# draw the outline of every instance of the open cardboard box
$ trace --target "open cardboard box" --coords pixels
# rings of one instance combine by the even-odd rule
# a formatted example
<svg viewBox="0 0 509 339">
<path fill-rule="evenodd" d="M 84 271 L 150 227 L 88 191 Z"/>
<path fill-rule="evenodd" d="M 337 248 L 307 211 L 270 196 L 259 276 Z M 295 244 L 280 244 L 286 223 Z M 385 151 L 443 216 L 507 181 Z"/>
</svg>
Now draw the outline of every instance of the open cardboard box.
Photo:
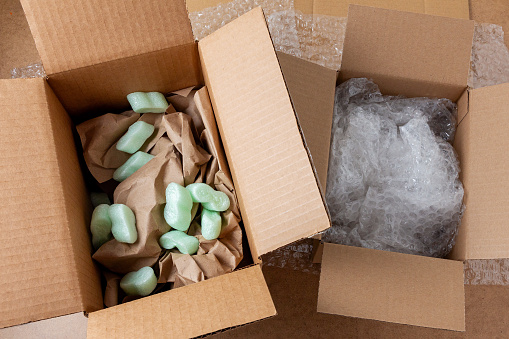
<svg viewBox="0 0 509 339">
<path fill-rule="evenodd" d="M 509 258 L 509 233 L 506 222 L 509 212 L 507 207 L 508 171 L 505 156 L 508 141 L 504 127 L 509 117 L 509 84 L 471 90 L 467 89 L 467 82 L 474 25 L 472 21 L 359 6 L 350 6 L 341 69 L 338 73 L 338 84 L 353 77 L 369 77 L 378 84 L 384 94 L 449 98 L 458 104 L 458 125 L 454 146 L 458 154 L 462 170 L 461 177 L 465 190 L 466 211 L 450 259 L 440 259 L 394 253 L 325 243 L 323 247 L 321 276 L 317 308 L 319 312 L 405 324 L 460 331 L 465 331 L 463 259 Z M 311 144 L 323 154 L 329 149 L 330 130 L 313 130 L 309 133 L 302 125 L 313 159 L 315 154 Z M 330 122 L 332 111 L 324 111 L 315 121 L 323 119 Z M 328 136 L 328 141 L 314 143 L 314 136 L 320 134 Z M 317 168 L 318 173 L 327 173 L 327 168 Z M 326 166 L 327 162 L 319 161 L 315 166 Z"/>
<path fill-rule="evenodd" d="M 112 0 L 101 3 L 78 0 L 55 3 L 39 0 L 23 0 L 22 4 L 47 74 L 47 79 L 0 80 L 1 120 L 0 144 L 2 148 L 0 191 L 6 202 L 1 209 L 0 256 L 2 291 L 0 299 L 0 328 L 33 322 L 37 323 L 3 329 L 3 335 L 27 336 L 49 328 L 65 334 L 74 326 L 83 326 L 84 312 L 88 313 L 88 338 L 153 336 L 194 337 L 274 316 L 276 312 L 261 271 L 260 255 L 330 227 L 330 223 L 311 161 L 307 152 L 261 9 L 255 9 L 198 43 L 194 42 L 184 0 L 155 0 L 139 2 Z M 73 124 L 107 111 L 121 112 L 129 107 L 125 96 L 132 91 L 156 91 L 166 93 L 191 86 L 206 84 L 237 193 L 250 250 L 255 264 L 232 273 L 109 308 L 103 309 L 100 275 L 91 258 L 91 244 L 88 230 L 91 208 L 73 137 Z"/>
</svg>

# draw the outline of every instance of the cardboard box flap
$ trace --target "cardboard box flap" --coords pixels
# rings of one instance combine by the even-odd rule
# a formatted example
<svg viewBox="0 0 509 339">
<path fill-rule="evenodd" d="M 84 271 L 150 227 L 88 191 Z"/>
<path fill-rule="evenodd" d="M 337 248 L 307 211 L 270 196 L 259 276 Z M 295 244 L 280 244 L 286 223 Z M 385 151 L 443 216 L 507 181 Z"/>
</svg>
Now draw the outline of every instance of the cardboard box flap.
<svg viewBox="0 0 509 339">
<path fill-rule="evenodd" d="M 472 21 L 435 16 L 352 5 L 349 10 L 340 77 L 344 80 L 356 77 L 370 77 L 377 83 L 384 94 L 448 98 L 456 102 L 467 86 L 474 26 Z"/>
<path fill-rule="evenodd" d="M 469 19 L 469 4 L 468 0 L 382 0 L 298 0 L 295 5 L 297 9 L 301 7 L 304 9 L 309 8 L 309 5 L 305 5 L 300 3 L 312 3 L 312 13 L 316 15 L 327 15 L 341 17 L 346 17 L 348 14 L 348 8 L 350 4 L 378 7 L 388 9 L 435 15 L 464 19 Z"/>
<path fill-rule="evenodd" d="M 0 328 L 86 310 L 93 310 L 102 306 L 100 282 L 90 257 L 90 245 L 84 218 L 83 201 L 86 197 L 76 154 L 68 117 L 48 85 L 43 79 L 32 79 L 0 80 L 0 144 L 2 156 L 0 160 L 0 192 L 3 202 L 0 208 L 0 279 L 2 286 L 0 294 Z M 72 148 L 74 155 L 67 153 L 67 148 Z"/>
<path fill-rule="evenodd" d="M 261 8 L 256 8 L 205 38 L 198 43 L 204 76 L 212 102 L 221 136 L 235 184 L 245 228 L 255 260 L 261 255 L 284 245 L 325 230 L 330 224 L 313 169 L 301 136 L 295 115 Z"/>
<path fill-rule="evenodd" d="M 457 261 L 402 254 L 326 243 L 324 246 L 318 298 L 318 312 L 420 326 L 461 331 L 465 331 L 465 319 L 463 273 L 463 263 Z"/>
<path fill-rule="evenodd" d="M 21 0 L 22 4 L 39 53 L 47 74 L 53 74 L 68 70 L 96 64 L 107 61 L 141 54 L 193 42 L 194 40 L 184 0 L 159 0 L 139 1 L 111 0 L 102 2 L 85 0 L 51 1 L 44 0 Z"/>
<path fill-rule="evenodd" d="M 301 59 L 278 51 L 277 55 L 283 74 L 305 141 L 308 148 L 322 188 L 322 193 L 325 193 L 329 158 L 330 140 L 331 134 L 323 131 L 331 131 L 333 111 L 334 107 L 335 87 L 337 76 L 337 72 L 328 68 Z"/>
<path fill-rule="evenodd" d="M 102 310 L 89 314 L 87 339 L 142 337 L 163 338 L 191 338 L 277 315 L 259 264 L 254 266 L 198 283 L 179 288 Z"/>
<path fill-rule="evenodd" d="M 509 84 L 503 84 L 469 91 L 469 110 L 458 127 L 454 145 L 458 153 L 462 169 L 461 176 L 465 191 L 465 196 L 464 200 L 466 208 L 451 257 L 458 259 L 484 259 L 509 258 L 509 161 L 506 153 L 509 148 L 509 141 L 506 128 L 509 124 Z"/>
</svg>

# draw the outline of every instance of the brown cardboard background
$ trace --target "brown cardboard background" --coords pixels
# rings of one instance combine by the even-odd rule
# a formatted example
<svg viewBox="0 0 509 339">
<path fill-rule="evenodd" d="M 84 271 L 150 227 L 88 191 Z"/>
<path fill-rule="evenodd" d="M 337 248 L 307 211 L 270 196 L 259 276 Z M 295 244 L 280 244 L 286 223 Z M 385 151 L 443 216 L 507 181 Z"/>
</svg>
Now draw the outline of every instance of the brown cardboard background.
<svg viewBox="0 0 509 339">
<path fill-rule="evenodd" d="M 35 43 L 30 31 L 26 18 L 19 0 L 4 0 L 0 2 L 0 78 L 10 78 L 10 72 L 13 67 L 23 67 L 31 63 L 40 62 L 40 58 L 35 46 Z"/>
<path fill-rule="evenodd" d="M 509 286 L 465 286 L 466 318 L 466 333 L 461 333 L 400 325 L 317 313 L 316 309 L 319 275 L 304 273 L 284 268 L 279 268 L 264 266 L 263 271 L 279 316 L 225 332 L 219 333 L 210 337 L 221 339 L 244 337 L 253 338 L 279 338 L 283 337 L 300 338 L 318 337 L 325 338 L 407 338 L 411 337 L 426 338 L 506 338 L 509 333 Z M 9 78 L 11 68 L 21 67 L 40 60 L 23 13 L 19 0 L 1 0 L 0 5 L 0 78 Z M 509 0 L 471 0 L 471 18 L 481 22 L 490 22 L 502 25 L 507 33 L 505 43 L 509 45 Z"/>
</svg>

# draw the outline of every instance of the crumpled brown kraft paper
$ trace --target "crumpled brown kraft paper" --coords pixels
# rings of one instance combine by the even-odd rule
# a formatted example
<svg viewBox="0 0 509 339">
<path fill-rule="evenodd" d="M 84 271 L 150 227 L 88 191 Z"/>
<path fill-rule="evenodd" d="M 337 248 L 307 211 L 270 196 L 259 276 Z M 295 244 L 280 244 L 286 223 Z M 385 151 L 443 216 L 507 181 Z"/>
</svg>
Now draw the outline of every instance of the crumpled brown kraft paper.
<svg viewBox="0 0 509 339">
<path fill-rule="evenodd" d="M 131 155 L 116 149 L 117 142 L 127 131 L 132 124 L 138 121 L 143 121 L 152 125 L 155 127 L 155 131 L 140 149 L 140 151 L 149 152 L 165 132 L 164 128 L 161 124 L 163 114 L 145 114 L 141 115 L 132 111 L 127 111 L 120 114 L 106 114 L 94 119 L 89 120 L 77 126 L 77 130 L 79 134 L 83 149 L 84 156 L 87 166 L 94 177 L 99 183 L 103 183 L 113 178 L 114 171 L 128 160 Z M 166 113 L 172 113 L 176 111 L 170 106 Z"/>
<path fill-rule="evenodd" d="M 210 278 L 232 271 L 242 259 L 242 231 L 239 225 L 240 216 L 235 193 L 218 136 L 206 88 L 184 90 L 169 98 L 169 102 L 178 97 L 180 104 L 194 111 L 194 115 L 202 118 L 200 134 L 194 127 L 192 114 L 177 113 L 170 107 L 165 114 L 138 114 L 131 111 L 120 114 L 107 114 L 81 124 L 77 128 L 82 141 L 86 162 L 95 178 L 100 182 L 110 180 L 115 169 L 132 156 L 116 150 L 115 145 L 131 124 L 139 120 L 153 124 L 156 128 L 153 135 L 141 149 L 155 156 L 152 160 L 116 187 L 113 202 L 128 205 L 135 213 L 138 238 L 134 244 L 121 243 L 113 239 L 104 244 L 92 255 L 105 269 L 103 273 L 106 279 L 105 304 L 108 308 L 121 301 L 133 300 L 119 289 L 120 278 L 125 274 L 145 266 L 153 266 L 160 283 L 155 291 L 166 289 L 165 283 L 171 283 L 172 287 L 179 287 Z M 184 255 L 175 250 L 163 250 L 158 243 L 159 237 L 171 229 L 164 219 L 165 189 L 170 182 L 186 185 L 195 182 L 204 182 L 227 194 L 231 203 L 230 209 L 222 213 L 223 225 L 219 239 L 207 240 L 202 237 L 199 223 L 201 211 L 201 206 L 188 232 L 200 240 L 199 251 L 194 255 Z M 197 134 L 200 140 L 195 140 Z"/>
</svg>

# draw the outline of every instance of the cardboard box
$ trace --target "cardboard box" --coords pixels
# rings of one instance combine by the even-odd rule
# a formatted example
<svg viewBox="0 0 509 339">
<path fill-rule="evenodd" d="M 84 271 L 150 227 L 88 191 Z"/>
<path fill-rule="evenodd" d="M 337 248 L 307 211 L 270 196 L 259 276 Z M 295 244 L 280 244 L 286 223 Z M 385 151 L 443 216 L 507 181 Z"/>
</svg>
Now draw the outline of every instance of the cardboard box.
<svg viewBox="0 0 509 339">
<path fill-rule="evenodd" d="M 0 193 L 7 199 L 0 213 L 0 276 L 3 289 L 0 298 L 0 328 L 46 319 L 42 322 L 7 328 L 4 333 L 22 336 L 47 328 L 83 326 L 83 312 L 88 313 L 88 338 L 145 336 L 194 337 L 270 317 L 276 313 L 260 268 L 260 256 L 281 246 L 322 231 L 331 226 L 308 153 L 306 149 L 261 9 L 255 9 L 198 43 L 194 42 L 184 0 L 156 0 L 140 2 L 109 1 L 98 4 L 83 0 L 71 0 L 56 4 L 41 0 L 23 0 L 22 4 L 48 77 L 44 79 L 0 80 L 1 120 L 0 144 L 2 148 Z M 119 112 L 128 108 L 125 95 L 134 91 L 168 92 L 199 84 L 207 86 L 236 189 L 247 237 L 255 265 L 219 277 L 103 310 L 100 276 L 92 260 L 88 225 L 91 209 L 73 138 L 73 124 L 107 111 Z"/>
<path fill-rule="evenodd" d="M 509 84 L 474 90 L 467 90 L 467 82 L 474 25 L 472 21 L 358 6 L 350 6 L 343 56 L 343 61 L 338 83 L 354 77 L 369 77 L 380 86 L 382 93 L 391 95 L 400 94 L 410 97 L 420 96 L 448 98 L 458 103 L 458 125 L 454 146 L 458 154 L 462 170 L 461 177 L 465 190 L 466 209 L 450 259 L 436 259 L 325 243 L 323 250 L 321 276 L 318 300 L 318 312 L 420 326 L 461 331 L 465 331 L 463 272 L 463 259 L 509 258 L 509 239 L 506 219 L 509 213 L 506 202 L 508 189 L 505 153 L 507 139 L 504 135 L 504 127 L 509 111 Z"/>
<path fill-rule="evenodd" d="M 346 17 L 348 13 L 348 7 L 352 4 L 399 10 L 417 13 L 429 14 L 464 19 L 469 19 L 469 0 L 294 0 L 293 5 L 295 9 L 305 14 L 324 15 L 342 17 Z M 224 3 L 232 2 L 232 0 L 186 0 L 189 12 L 195 12 Z M 263 4 L 264 0 L 258 1 L 258 3 Z"/>
</svg>

